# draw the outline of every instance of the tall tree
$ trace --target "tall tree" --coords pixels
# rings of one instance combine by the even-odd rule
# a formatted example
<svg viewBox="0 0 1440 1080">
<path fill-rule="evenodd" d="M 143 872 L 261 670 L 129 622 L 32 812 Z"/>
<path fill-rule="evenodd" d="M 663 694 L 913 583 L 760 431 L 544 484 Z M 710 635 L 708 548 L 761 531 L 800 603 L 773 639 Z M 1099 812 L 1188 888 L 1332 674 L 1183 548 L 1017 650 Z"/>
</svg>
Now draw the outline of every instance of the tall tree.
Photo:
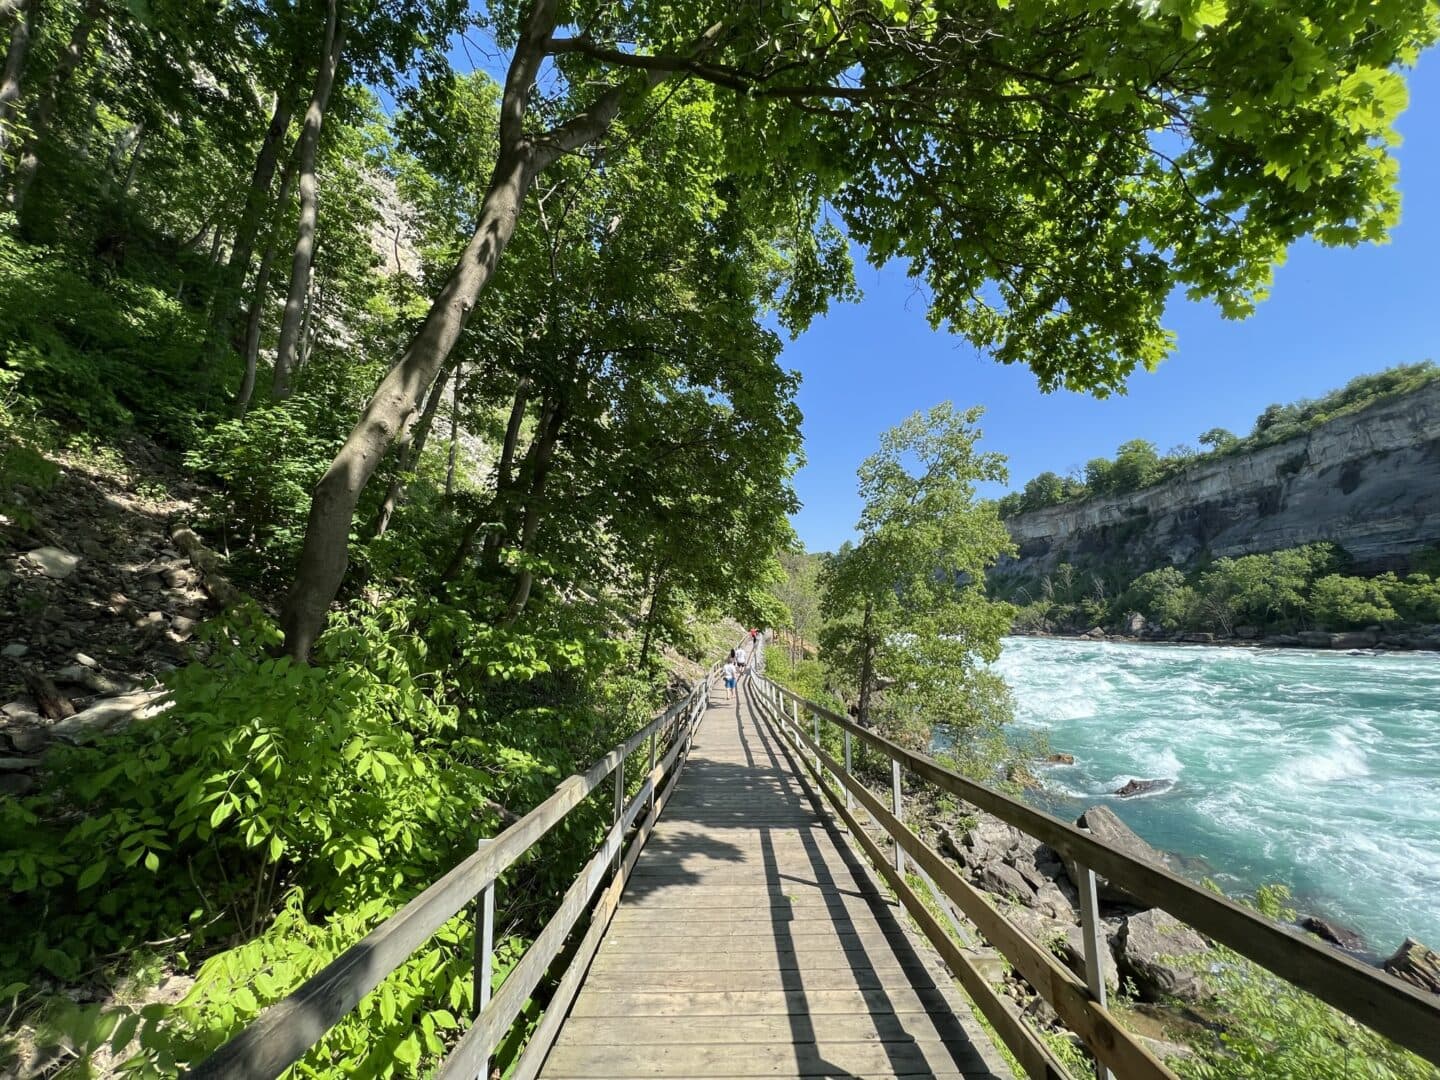
<svg viewBox="0 0 1440 1080">
<path fill-rule="evenodd" d="M 42 144 L 49 134 L 50 123 L 72 76 L 87 55 L 91 33 L 105 11 L 105 0 L 85 0 L 68 40 L 44 88 L 34 103 L 29 116 L 30 133 L 21 148 L 13 182 L 12 201 L 17 218 L 24 220 L 25 203 L 40 166 Z"/>
<path fill-rule="evenodd" d="M 15 16 L 3 70 L 0 74 L 0 162 L 4 161 L 11 139 L 10 129 L 13 123 L 13 114 L 21 93 L 22 77 L 34 29 L 35 0 L 19 0 Z"/>
<path fill-rule="evenodd" d="M 996 685 L 982 667 L 998 658 L 1000 637 L 1008 630 L 1012 609 L 985 596 L 985 571 L 1014 546 L 992 503 L 976 500 L 975 484 L 1006 479 L 1002 457 L 977 450 L 979 408 L 958 412 L 947 403 L 911 417 L 881 436 L 880 451 L 865 460 L 859 471 L 862 508 L 858 543 L 828 562 L 822 577 L 822 650 L 828 664 L 858 692 L 858 718 L 863 725 L 876 720 L 873 704 L 882 675 L 890 686 L 882 719 L 897 736 L 928 749 L 929 725 L 940 720 L 961 728 L 994 729 Z"/>
<path fill-rule="evenodd" d="M 1305 2 L 1302 11 L 1175 0 L 1144 9 L 1037 0 L 957 9 L 931 3 L 740 5 L 718 13 L 696 5 L 571 5 L 563 15 L 580 33 L 558 38 L 559 0 L 494 9 L 499 39 L 513 50 L 500 108 L 499 143 L 491 181 L 467 247 L 420 329 L 383 380 L 314 493 L 304 546 L 283 618 L 290 654 L 305 657 L 345 573 L 351 521 L 361 493 L 458 339 L 496 267 L 536 178 L 563 156 L 604 138 L 618 118 L 639 118 L 658 107 L 653 90 L 675 76 L 707 82 L 732 94 L 718 106 L 732 172 L 810 195 L 812 226 L 826 198 L 877 264 L 901 255 L 932 288 L 931 319 L 1036 372 L 1043 384 L 1109 392 L 1138 364 L 1155 365 L 1172 345 L 1159 318 L 1177 285 L 1237 316 L 1249 312 L 1287 246 L 1307 232 L 1330 244 L 1382 238 L 1396 216 L 1392 122 L 1404 104 L 1404 84 L 1395 70 L 1436 37 L 1436 15 L 1427 0 Z M 560 97 L 541 93 L 536 78 L 547 66 L 559 76 Z"/>
<path fill-rule="evenodd" d="M 314 89 L 303 123 L 298 150 L 300 214 L 287 299 L 282 320 L 273 377 L 272 396 L 278 400 L 290 396 L 292 377 L 301 359 L 302 325 L 312 277 L 318 204 L 316 168 L 321 130 L 339 65 L 346 31 L 340 20 L 338 0 L 328 0 L 324 41 Z"/>
</svg>

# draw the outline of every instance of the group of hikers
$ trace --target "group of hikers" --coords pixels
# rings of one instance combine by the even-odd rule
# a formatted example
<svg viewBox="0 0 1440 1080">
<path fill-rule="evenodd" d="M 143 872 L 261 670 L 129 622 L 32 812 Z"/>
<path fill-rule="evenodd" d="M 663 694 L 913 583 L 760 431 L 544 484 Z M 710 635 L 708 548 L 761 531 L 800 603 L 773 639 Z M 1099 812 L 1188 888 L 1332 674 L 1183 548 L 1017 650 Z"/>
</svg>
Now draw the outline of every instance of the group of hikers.
<svg viewBox="0 0 1440 1080">
<path fill-rule="evenodd" d="M 747 650 L 743 639 L 740 645 L 732 649 L 723 665 L 722 670 L 727 702 L 731 700 L 731 694 L 736 690 L 739 680 L 744 677 L 749 668 L 752 652 Z M 747 632 L 752 651 L 757 644 L 759 631 L 753 628 Z"/>
</svg>

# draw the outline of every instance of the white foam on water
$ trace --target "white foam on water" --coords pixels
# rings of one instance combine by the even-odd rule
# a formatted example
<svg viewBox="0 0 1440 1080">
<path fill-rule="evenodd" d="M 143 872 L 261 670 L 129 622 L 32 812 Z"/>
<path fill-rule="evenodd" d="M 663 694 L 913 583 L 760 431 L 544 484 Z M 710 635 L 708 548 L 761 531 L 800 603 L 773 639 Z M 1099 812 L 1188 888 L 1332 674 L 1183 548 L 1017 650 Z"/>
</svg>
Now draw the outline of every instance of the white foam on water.
<svg viewBox="0 0 1440 1080">
<path fill-rule="evenodd" d="M 1440 708 L 1440 658 L 1424 654 L 1337 655 L 1319 652 L 1082 642 L 1044 639 L 1009 639 L 997 668 L 1016 691 L 1017 728 L 1047 731 L 1053 749 L 1074 754 L 1077 764 L 1045 770 L 1048 789 L 1078 802 L 1105 798 L 1131 826 L 1157 846 L 1207 860 L 1216 873 L 1247 891 L 1275 880 L 1368 936 L 1376 952 L 1389 952 L 1405 934 L 1440 943 Z M 1130 778 L 1177 781 L 1164 791 L 1142 798 L 1107 798 Z"/>
</svg>

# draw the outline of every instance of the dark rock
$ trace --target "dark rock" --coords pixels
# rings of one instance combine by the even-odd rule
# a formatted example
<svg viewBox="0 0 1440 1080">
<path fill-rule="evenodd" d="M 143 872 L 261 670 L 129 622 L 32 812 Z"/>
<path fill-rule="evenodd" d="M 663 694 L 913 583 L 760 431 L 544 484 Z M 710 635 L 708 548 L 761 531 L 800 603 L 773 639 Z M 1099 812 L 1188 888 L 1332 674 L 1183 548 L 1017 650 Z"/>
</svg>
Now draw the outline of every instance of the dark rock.
<svg viewBox="0 0 1440 1080">
<path fill-rule="evenodd" d="M 26 757 L 10 757 L 0 756 L 0 773 L 8 773 L 33 770 L 40 765 L 38 759 Z"/>
<path fill-rule="evenodd" d="M 0 775 L 0 795 L 19 797 L 32 793 L 39 786 L 38 781 L 31 775 L 27 773 L 8 773 Z"/>
<path fill-rule="evenodd" d="M 1118 960 L 1120 968 L 1133 982 L 1143 1000 L 1156 1001 L 1173 997 L 1194 1000 L 1203 996 L 1204 988 L 1199 972 L 1186 959 L 1209 952 L 1209 946 L 1198 933 L 1157 908 L 1126 917 L 1118 942 Z"/>
<path fill-rule="evenodd" d="M 1082 979 L 1086 979 L 1086 963 L 1083 930 L 1079 925 L 1067 927 L 1061 951 L 1062 958 L 1070 969 Z M 1119 987 L 1119 973 L 1116 960 L 1107 941 L 1102 940 L 1101 953 L 1101 967 L 1103 980 L 1108 990 L 1114 992 Z"/>
<path fill-rule="evenodd" d="M 1066 753 L 1055 753 L 1049 755 L 1046 760 L 1050 763 L 1057 764 L 1064 764 L 1068 765 L 1073 764 L 1075 760 L 1073 755 Z"/>
<path fill-rule="evenodd" d="M 1249 641 L 1257 639 L 1260 635 L 1259 628 L 1252 626 L 1237 626 L 1234 630 L 1234 635 L 1236 639 Z"/>
<path fill-rule="evenodd" d="M 1130 797 L 1165 790 L 1173 785 L 1173 781 L 1166 779 L 1132 779 L 1111 794 L 1122 797 Z"/>
<path fill-rule="evenodd" d="M 1215 642 L 1215 636 L 1213 633 L 1201 632 L 1191 632 L 1178 635 L 1177 640 L 1185 643 L 1208 644 Z"/>
<path fill-rule="evenodd" d="M 1121 623 L 1121 630 L 1126 636 L 1138 637 L 1143 633 L 1146 627 L 1146 621 L 1143 615 L 1132 611 L 1125 615 Z"/>
<path fill-rule="evenodd" d="M 1263 640 L 1264 645 L 1276 647 L 1296 647 L 1302 644 L 1300 638 L 1295 635 L 1277 634 L 1275 635 L 1267 635 Z"/>
<path fill-rule="evenodd" d="M 1331 634 L 1329 647 L 1333 649 L 1365 649 L 1372 648 L 1378 643 L 1378 634 L 1370 630 Z"/>
<path fill-rule="evenodd" d="M 1033 896 L 1034 892 L 1019 872 L 1014 867 L 999 861 L 982 864 L 977 871 L 977 880 L 980 886 L 987 891 L 1003 897 L 1026 901 Z"/>
<path fill-rule="evenodd" d="M 1331 635 L 1324 631 L 1301 631 L 1296 636 L 1301 646 L 1306 648 L 1327 649 L 1331 647 Z"/>
<path fill-rule="evenodd" d="M 1088 639 L 1097 640 L 1103 640 L 1106 636 L 1102 628 L 1096 626 L 1080 636 Z"/>
<path fill-rule="evenodd" d="M 1076 821 L 1078 827 L 1092 834 L 1097 841 L 1133 857 L 1164 867 L 1164 857 L 1126 826 L 1112 810 L 1104 806 L 1088 808 Z M 1098 897 L 1104 901 L 1143 907 L 1149 906 L 1120 887 L 1112 885 L 1104 878 L 1097 875 Z M 1078 870 L 1067 861 L 1066 868 L 1071 880 L 1079 887 L 1080 875 Z"/>
<path fill-rule="evenodd" d="M 12 725 L 0 731 L 0 735 L 14 751 L 23 754 L 32 754 L 42 749 L 48 741 L 47 729 L 42 726 L 24 726 Z"/>
<path fill-rule="evenodd" d="M 1329 943 L 1347 951 L 1359 952 L 1366 950 L 1366 942 L 1360 934 L 1343 926 L 1339 926 L 1313 915 L 1307 915 L 1299 920 L 1298 925 L 1303 929 Z"/>
<path fill-rule="evenodd" d="M 1440 954 L 1414 939 L 1406 938 L 1395 954 L 1382 963 L 1384 970 L 1394 976 L 1432 993 L 1440 994 Z"/>
</svg>

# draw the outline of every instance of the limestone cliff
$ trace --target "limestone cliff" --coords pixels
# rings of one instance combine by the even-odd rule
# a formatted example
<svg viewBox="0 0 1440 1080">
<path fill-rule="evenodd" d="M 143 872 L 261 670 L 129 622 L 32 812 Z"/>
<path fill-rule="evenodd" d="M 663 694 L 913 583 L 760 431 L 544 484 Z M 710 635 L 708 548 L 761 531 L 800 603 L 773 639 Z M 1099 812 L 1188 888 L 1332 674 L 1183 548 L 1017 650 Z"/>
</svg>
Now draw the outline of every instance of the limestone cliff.
<svg viewBox="0 0 1440 1080">
<path fill-rule="evenodd" d="M 1162 484 L 1126 495 L 1101 497 L 1020 514 L 1006 521 L 1020 552 L 1001 572 L 1048 573 L 1060 562 L 1128 562 L 1137 573 L 1161 564 L 1188 565 L 1202 555 L 1227 556 L 1282 549 L 1320 540 L 1342 545 L 1363 569 L 1404 569 L 1412 552 L 1440 542 L 1440 386 L 1438 382 L 1322 424 L 1304 436 L 1257 450 L 1204 460 Z"/>
</svg>

